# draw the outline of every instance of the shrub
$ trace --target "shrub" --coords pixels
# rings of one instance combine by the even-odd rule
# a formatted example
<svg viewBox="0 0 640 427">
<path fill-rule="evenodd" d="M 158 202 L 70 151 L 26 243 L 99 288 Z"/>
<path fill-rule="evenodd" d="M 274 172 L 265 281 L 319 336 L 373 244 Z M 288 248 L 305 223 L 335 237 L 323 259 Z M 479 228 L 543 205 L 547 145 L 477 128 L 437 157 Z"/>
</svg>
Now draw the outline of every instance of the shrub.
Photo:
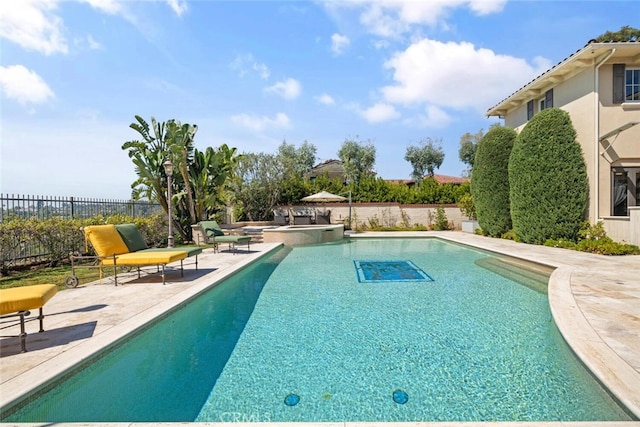
<svg viewBox="0 0 640 427">
<path fill-rule="evenodd" d="M 79 220 L 56 217 L 41 219 L 35 217 L 31 217 L 26 221 L 29 237 L 39 243 L 42 247 L 47 255 L 49 262 L 49 267 L 55 267 L 68 258 L 70 252 L 76 252 L 84 246 L 84 238 L 81 229 L 81 224 Z"/>
<path fill-rule="evenodd" d="M 19 257 L 20 253 L 25 241 L 29 239 L 26 224 L 26 220 L 18 218 L 13 218 L 11 219 L 0 222 L 0 275 L 3 276 L 9 275 L 10 266 L 14 263 L 16 258 Z"/>
<path fill-rule="evenodd" d="M 436 209 L 435 220 L 433 225 L 433 229 L 436 230 L 446 230 L 450 229 L 449 223 L 447 217 L 446 218 L 446 213 L 443 207 L 439 207 L 437 208 Z"/>
<path fill-rule="evenodd" d="M 457 203 L 463 215 L 469 219 L 476 219 L 476 209 L 473 197 L 469 194 L 464 194 L 458 199 Z"/>
<path fill-rule="evenodd" d="M 594 225 L 589 224 L 589 222 L 585 222 L 582 229 L 579 233 L 578 242 L 576 243 L 572 241 L 561 239 L 550 239 L 545 242 L 545 246 L 557 247 L 576 250 L 604 255 L 619 255 L 640 254 L 640 247 L 633 245 L 615 242 L 605 234 L 604 222 L 600 221 Z"/>
<path fill-rule="evenodd" d="M 540 244 L 549 239 L 566 239 L 575 241 L 582 225 L 587 205 L 588 187 L 586 168 L 580 147 L 576 141 L 576 133 L 573 127 L 568 113 L 557 108 L 550 108 L 537 113 L 527 124 L 515 140 L 508 165 L 512 222 L 515 234 L 522 242 Z"/>
<path fill-rule="evenodd" d="M 604 255 L 630 255 L 634 254 L 636 255 L 640 254 L 640 248 L 634 245 L 615 242 L 611 238 L 607 237 L 606 238 L 596 239 L 585 239 L 578 242 L 576 249 L 581 251 L 594 253 Z"/>
<path fill-rule="evenodd" d="M 495 237 L 501 235 L 511 229 L 511 223 L 508 167 L 509 159 L 517 133 L 511 128 L 497 126 L 490 129 L 478 144 L 472 174 L 471 189 L 477 212 L 478 222 L 485 234 Z"/>
</svg>

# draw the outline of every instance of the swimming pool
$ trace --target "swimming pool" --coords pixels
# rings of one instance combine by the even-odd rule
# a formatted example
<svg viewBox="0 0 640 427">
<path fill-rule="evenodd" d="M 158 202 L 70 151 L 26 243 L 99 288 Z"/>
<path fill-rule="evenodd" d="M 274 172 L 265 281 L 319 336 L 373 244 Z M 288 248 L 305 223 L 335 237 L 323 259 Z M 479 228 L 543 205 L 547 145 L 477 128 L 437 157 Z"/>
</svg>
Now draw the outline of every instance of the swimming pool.
<svg viewBox="0 0 640 427">
<path fill-rule="evenodd" d="M 489 254 L 433 239 L 378 239 L 282 250 L 269 259 L 249 267 L 182 308 L 2 421 L 263 421 L 558 420 L 623 420 L 628 418 L 575 359 L 554 327 L 545 292 L 510 281 L 486 267 Z M 407 260 L 425 274 L 422 280 L 381 280 L 361 281 L 355 261 L 383 261 L 393 268 Z"/>
</svg>

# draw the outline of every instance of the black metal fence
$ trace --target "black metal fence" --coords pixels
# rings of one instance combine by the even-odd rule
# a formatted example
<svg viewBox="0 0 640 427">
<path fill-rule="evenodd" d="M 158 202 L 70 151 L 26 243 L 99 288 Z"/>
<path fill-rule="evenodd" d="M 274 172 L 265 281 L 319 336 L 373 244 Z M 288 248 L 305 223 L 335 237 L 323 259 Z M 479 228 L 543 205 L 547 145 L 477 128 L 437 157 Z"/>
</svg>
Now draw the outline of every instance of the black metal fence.
<svg viewBox="0 0 640 427">
<path fill-rule="evenodd" d="M 140 201 L 63 197 L 32 196 L 26 195 L 9 195 L 0 193 L 0 223 L 17 218 L 21 219 L 36 218 L 43 220 L 55 217 L 60 217 L 66 219 L 83 219 L 92 218 L 99 215 L 106 217 L 114 215 L 127 215 L 135 218 L 148 217 L 163 212 L 159 204 L 146 201 Z M 35 261 L 48 257 L 49 251 L 32 238 L 15 236 L 0 236 L 0 242 L 4 242 L 0 248 L 0 268 L 6 265 L 26 263 Z M 60 242 L 67 248 L 75 250 L 71 242 Z M 10 241 L 16 245 L 6 245 L 6 241 Z"/>
<path fill-rule="evenodd" d="M 162 212 L 161 206 L 157 203 L 146 201 L 140 201 L 67 197 L 56 197 L 0 194 L 1 209 L 0 214 L 0 222 L 12 218 L 24 218 L 35 217 L 42 219 L 53 217 L 74 218 L 80 219 L 93 217 L 97 215 L 108 216 L 118 214 L 128 215 L 132 217 L 147 217 Z"/>
</svg>

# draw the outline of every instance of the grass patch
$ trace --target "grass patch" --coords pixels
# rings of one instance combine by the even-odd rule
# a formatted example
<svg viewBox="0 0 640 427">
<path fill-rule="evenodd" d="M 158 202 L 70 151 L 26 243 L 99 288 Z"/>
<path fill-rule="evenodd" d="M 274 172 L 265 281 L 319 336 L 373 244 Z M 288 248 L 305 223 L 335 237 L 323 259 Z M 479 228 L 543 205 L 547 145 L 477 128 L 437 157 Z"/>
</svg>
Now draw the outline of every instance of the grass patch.
<svg viewBox="0 0 640 427">
<path fill-rule="evenodd" d="M 57 285 L 59 290 L 67 289 L 65 285 L 65 279 L 72 274 L 72 269 L 70 265 L 64 265 L 56 267 L 51 267 L 33 266 L 28 269 L 20 270 L 13 270 L 9 276 L 0 276 L 0 289 L 41 284 L 53 284 Z M 89 269 L 75 266 L 75 274 L 79 280 L 80 285 L 88 283 L 99 279 L 99 270 L 96 268 Z M 112 276 L 112 269 L 105 269 L 103 278 Z M 124 272 L 126 269 L 120 269 L 119 272 Z"/>
</svg>

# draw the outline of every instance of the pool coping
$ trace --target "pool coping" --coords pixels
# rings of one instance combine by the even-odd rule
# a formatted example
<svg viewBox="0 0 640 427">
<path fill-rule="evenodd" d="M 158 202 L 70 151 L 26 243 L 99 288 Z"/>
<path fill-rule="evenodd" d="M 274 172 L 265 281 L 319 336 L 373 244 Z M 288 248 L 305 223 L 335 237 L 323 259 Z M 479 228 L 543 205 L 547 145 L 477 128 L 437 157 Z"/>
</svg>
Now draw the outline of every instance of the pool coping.
<svg viewBox="0 0 640 427">
<path fill-rule="evenodd" d="M 400 233 L 392 232 L 356 234 L 350 238 L 385 237 L 434 237 L 488 251 L 556 267 L 549 284 L 549 300 L 554 319 L 564 338 L 583 362 L 609 390 L 630 412 L 640 419 L 640 373 L 611 348 L 589 321 L 575 297 L 572 287 L 572 278 L 575 272 L 581 268 L 580 262 L 590 263 L 595 260 L 614 264 L 623 259 L 635 261 L 640 265 L 640 256 L 628 257 L 605 257 L 552 248 L 529 245 L 496 239 L 492 239 L 467 233 L 446 231 L 448 232 L 433 232 Z M 242 260 L 236 260 L 232 266 L 222 269 L 212 284 L 211 275 L 205 275 L 197 279 L 184 291 L 140 313 L 84 343 L 56 357 L 43 362 L 30 371 L 2 383 L 3 392 L 0 401 L 0 406 L 5 407 L 71 368 L 80 361 L 88 359 L 101 342 L 103 348 L 111 345 L 151 320 L 209 288 L 229 275 L 264 256 L 282 245 L 269 243 Z M 467 425 L 472 426 L 505 424 L 501 423 L 479 423 L 471 422 L 449 423 L 412 422 L 408 423 L 384 423 L 397 425 L 428 426 Z M 570 423 L 564 422 L 510 422 L 507 424 L 528 426 L 537 425 L 602 425 L 602 422 L 591 423 L 587 422 Z M 373 425 L 381 423 L 341 422 L 337 423 L 287 423 L 287 425 L 335 425 L 348 426 Z M 640 425 L 639 421 L 606 423 L 610 426 Z M 129 425 L 156 425 L 159 423 L 123 423 Z M 221 423 L 170 423 L 183 424 L 219 425 Z M 116 425 L 116 423 L 93 423 L 89 425 Z M 6 389 L 11 389 L 11 396 L 7 396 Z M 43 425 L 47 423 L 35 423 L 29 425 Z M 257 423 L 233 423 L 253 425 Z M 640 282 L 637 288 L 640 294 Z"/>
</svg>

